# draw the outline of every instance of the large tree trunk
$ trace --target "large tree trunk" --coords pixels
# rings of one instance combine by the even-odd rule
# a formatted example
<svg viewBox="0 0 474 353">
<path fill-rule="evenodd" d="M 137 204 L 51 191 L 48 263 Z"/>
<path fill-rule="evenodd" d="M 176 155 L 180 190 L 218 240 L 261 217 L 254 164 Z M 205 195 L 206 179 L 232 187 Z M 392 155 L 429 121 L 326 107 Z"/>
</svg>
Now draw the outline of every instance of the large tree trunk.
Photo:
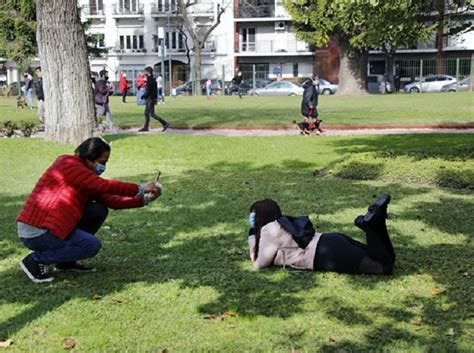
<svg viewBox="0 0 474 353">
<path fill-rule="evenodd" d="M 366 86 L 367 58 L 367 52 L 357 50 L 351 47 L 349 43 L 346 39 L 339 39 L 340 53 L 339 84 L 337 92 L 338 95 L 363 95 L 367 94 Z"/>
<path fill-rule="evenodd" d="M 37 38 L 39 54 L 43 75 L 43 83 L 45 94 L 45 136 L 47 140 L 51 140 L 66 144 L 79 144 L 87 138 L 92 137 L 96 126 L 94 104 L 92 94 L 90 72 L 86 42 L 83 28 L 80 22 L 77 6 L 77 0 L 37 0 Z"/>
<path fill-rule="evenodd" d="M 197 43 L 194 44 L 195 47 L 194 56 L 194 69 L 196 81 L 195 85 L 196 89 L 195 91 L 195 95 L 200 96 L 202 95 L 201 80 L 201 49 L 200 45 L 196 45 Z"/>
</svg>

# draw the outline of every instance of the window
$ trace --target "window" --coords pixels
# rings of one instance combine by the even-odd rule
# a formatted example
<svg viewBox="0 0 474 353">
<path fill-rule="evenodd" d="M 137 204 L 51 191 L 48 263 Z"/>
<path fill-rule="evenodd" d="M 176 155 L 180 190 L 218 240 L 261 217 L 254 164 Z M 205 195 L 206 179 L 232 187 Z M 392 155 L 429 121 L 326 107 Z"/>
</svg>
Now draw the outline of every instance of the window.
<svg viewBox="0 0 474 353">
<path fill-rule="evenodd" d="M 139 8 L 139 1 L 137 0 L 120 0 L 119 2 L 120 8 L 121 10 L 129 12 L 137 12 Z"/>
<path fill-rule="evenodd" d="M 158 11 L 163 12 L 172 12 L 177 11 L 178 7 L 177 4 L 177 0 L 158 0 Z"/>
<path fill-rule="evenodd" d="M 255 49 L 256 35 L 255 37 L 256 32 L 255 28 L 241 28 L 241 51 L 244 52 L 251 51 L 255 51 Z"/>
<path fill-rule="evenodd" d="M 165 38 L 165 45 L 168 50 L 175 51 L 184 51 L 185 49 L 184 41 L 184 37 L 182 33 L 177 31 L 171 31 L 166 33 Z"/>
<path fill-rule="evenodd" d="M 253 66 L 255 65 L 255 75 L 256 79 L 262 79 L 266 80 L 268 78 L 269 74 L 269 69 L 270 65 L 269 64 L 241 64 L 240 67 L 241 72 L 242 70 L 243 79 L 246 80 L 251 80 L 253 77 Z"/>
<path fill-rule="evenodd" d="M 144 49 L 144 40 L 143 35 L 120 35 L 119 37 L 120 49 L 123 50 L 130 49 L 137 50 Z"/>
<path fill-rule="evenodd" d="M 293 66 L 293 77 L 298 77 L 298 63 L 294 63 Z"/>
<path fill-rule="evenodd" d="M 385 74 L 385 60 L 374 60 L 369 62 L 369 75 L 381 75 Z"/>
<path fill-rule="evenodd" d="M 103 0 L 89 0 L 89 5 L 90 15 L 96 15 L 103 14 Z"/>
</svg>

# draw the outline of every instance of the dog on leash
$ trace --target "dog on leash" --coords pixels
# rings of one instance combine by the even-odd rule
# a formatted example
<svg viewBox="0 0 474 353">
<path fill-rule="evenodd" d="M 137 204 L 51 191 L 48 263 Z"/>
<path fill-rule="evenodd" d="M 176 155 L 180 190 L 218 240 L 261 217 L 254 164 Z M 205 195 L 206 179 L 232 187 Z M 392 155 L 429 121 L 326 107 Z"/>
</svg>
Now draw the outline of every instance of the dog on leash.
<svg viewBox="0 0 474 353">
<path fill-rule="evenodd" d="M 17 109 L 20 108 L 25 109 L 23 108 L 28 108 L 25 98 L 21 96 L 20 95 L 17 99 Z"/>
</svg>

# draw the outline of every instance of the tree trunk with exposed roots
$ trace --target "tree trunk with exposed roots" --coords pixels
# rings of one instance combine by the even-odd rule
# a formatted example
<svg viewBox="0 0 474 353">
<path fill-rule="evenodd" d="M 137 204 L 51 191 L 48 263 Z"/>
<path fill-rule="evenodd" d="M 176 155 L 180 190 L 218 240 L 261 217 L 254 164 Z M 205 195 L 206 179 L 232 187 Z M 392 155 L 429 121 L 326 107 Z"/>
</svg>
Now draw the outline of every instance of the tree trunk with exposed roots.
<svg viewBox="0 0 474 353">
<path fill-rule="evenodd" d="M 339 39 L 340 53 L 339 84 L 337 92 L 338 95 L 363 95 L 367 94 L 365 82 L 366 82 L 367 60 L 367 52 L 358 50 L 352 48 L 347 40 L 343 39 Z"/>
<path fill-rule="evenodd" d="M 37 0 L 37 38 L 39 55 L 43 76 L 43 86 L 45 94 L 45 139 L 64 143 L 77 145 L 86 139 L 93 136 L 96 126 L 95 111 L 91 83 L 87 46 L 83 28 L 80 21 L 76 0 Z"/>
</svg>

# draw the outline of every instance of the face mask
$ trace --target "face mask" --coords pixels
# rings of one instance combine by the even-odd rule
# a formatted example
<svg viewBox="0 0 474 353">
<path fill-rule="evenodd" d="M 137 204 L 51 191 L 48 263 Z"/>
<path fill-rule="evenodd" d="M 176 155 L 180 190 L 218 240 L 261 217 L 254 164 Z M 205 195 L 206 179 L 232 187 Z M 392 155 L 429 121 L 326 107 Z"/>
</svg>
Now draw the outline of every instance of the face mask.
<svg viewBox="0 0 474 353">
<path fill-rule="evenodd" d="M 255 228 L 255 212 L 251 212 L 249 215 L 249 223 L 250 227 Z"/>
<path fill-rule="evenodd" d="M 97 162 L 95 169 L 94 167 L 94 171 L 97 175 L 101 175 L 106 169 L 106 166 L 102 164 L 98 163 Z"/>
</svg>

